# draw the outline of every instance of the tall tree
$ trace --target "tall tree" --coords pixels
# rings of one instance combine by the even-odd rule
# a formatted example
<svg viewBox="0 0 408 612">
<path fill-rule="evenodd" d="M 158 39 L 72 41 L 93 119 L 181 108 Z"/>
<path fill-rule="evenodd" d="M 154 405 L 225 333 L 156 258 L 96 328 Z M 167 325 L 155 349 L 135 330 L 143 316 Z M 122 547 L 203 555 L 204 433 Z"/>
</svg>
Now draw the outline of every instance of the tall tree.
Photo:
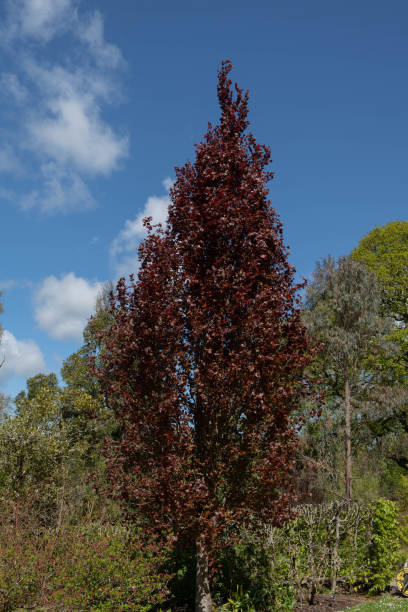
<svg viewBox="0 0 408 612">
<path fill-rule="evenodd" d="M 408 386 L 408 221 L 395 221 L 374 229 L 361 239 L 358 246 L 351 253 L 352 258 L 363 263 L 376 274 L 381 287 L 381 309 L 384 316 L 391 317 L 395 323 L 389 338 L 400 347 L 400 352 L 384 362 L 383 366 L 387 368 L 392 381 Z"/>
<path fill-rule="evenodd" d="M 39 374 L 27 380 L 27 388 L 18 394 L 15 400 L 15 412 L 6 409 L 2 414 L 2 398 L 0 394 L 0 488 L 4 488 L 3 495 L 29 500 L 40 514 L 45 513 L 50 521 L 57 516 L 61 518 L 71 512 L 82 512 L 89 501 L 95 500 L 95 494 L 87 481 L 90 472 L 104 473 L 104 466 L 100 451 L 104 437 L 112 432 L 112 419 L 110 413 L 102 421 L 95 416 L 104 416 L 100 400 L 78 386 L 67 384 L 61 388 L 55 374 Z"/>
<path fill-rule="evenodd" d="M 172 189 L 167 228 L 151 231 L 139 251 L 141 263 L 137 281 L 120 279 L 110 307 L 114 322 L 104 337 L 105 353 L 98 371 L 106 396 L 116 398 L 123 430 L 122 440 L 112 446 L 111 468 L 112 484 L 119 488 L 126 500 L 160 528 L 171 527 L 178 536 L 195 540 L 197 556 L 196 610 L 206 612 L 212 608 L 209 584 L 208 553 L 214 538 L 226 525 L 257 518 L 277 523 L 286 517 L 291 500 L 290 470 L 297 437 L 291 413 L 298 405 L 304 382 L 303 372 L 311 351 L 300 315 L 293 268 L 288 264 L 280 220 L 267 198 L 269 148 L 257 144 L 252 134 L 247 134 L 248 95 L 235 85 L 236 97 L 228 75 L 232 66 L 227 60 L 219 71 L 218 96 L 221 112 L 220 125 L 210 126 L 203 142 L 197 146 L 195 162 L 176 169 L 177 179 Z"/>
<path fill-rule="evenodd" d="M 348 499 L 352 499 L 352 456 L 351 441 L 352 395 L 361 392 L 362 386 L 374 382 L 373 372 L 364 368 L 369 355 L 383 353 L 388 348 L 384 337 L 389 329 L 389 323 L 380 316 L 380 291 L 376 277 L 364 265 L 349 258 L 340 258 L 337 263 L 330 257 L 317 264 L 312 283 L 307 287 L 304 320 L 314 337 L 323 342 L 318 366 L 323 373 L 323 381 L 330 388 L 331 396 L 340 397 L 344 406 L 346 467 L 345 472 L 345 492 Z"/>
</svg>

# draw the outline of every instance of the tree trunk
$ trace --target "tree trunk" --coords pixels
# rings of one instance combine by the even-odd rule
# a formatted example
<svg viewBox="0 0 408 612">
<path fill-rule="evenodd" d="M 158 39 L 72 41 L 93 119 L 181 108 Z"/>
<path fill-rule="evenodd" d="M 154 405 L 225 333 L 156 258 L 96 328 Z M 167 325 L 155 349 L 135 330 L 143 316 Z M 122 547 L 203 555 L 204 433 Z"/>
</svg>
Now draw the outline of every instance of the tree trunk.
<svg viewBox="0 0 408 612">
<path fill-rule="evenodd" d="M 349 380 L 350 379 L 346 378 L 345 385 L 345 427 L 346 449 L 346 470 L 345 474 L 346 494 L 346 499 L 351 501 L 352 497 L 352 467 L 351 444 L 351 408 L 350 387 Z"/>
<path fill-rule="evenodd" d="M 196 541 L 196 586 L 195 609 L 196 612 L 212 612 L 213 608 L 212 603 L 209 584 L 208 561 L 208 554 L 204 540 L 202 538 L 198 537 Z"/>
<path fill-rule="evenodd" d="M 335 521 L 335 536 L 332 554 L 332 570 L 331 591 L 331 595 L 333 599 L 336 593 L 337 583 L 338 559 L 338 549 L 340 537 L 340 517 L 339 515 L 340 511 L 340 507 L 338 507 L 336 512 Z"/>
</svg>

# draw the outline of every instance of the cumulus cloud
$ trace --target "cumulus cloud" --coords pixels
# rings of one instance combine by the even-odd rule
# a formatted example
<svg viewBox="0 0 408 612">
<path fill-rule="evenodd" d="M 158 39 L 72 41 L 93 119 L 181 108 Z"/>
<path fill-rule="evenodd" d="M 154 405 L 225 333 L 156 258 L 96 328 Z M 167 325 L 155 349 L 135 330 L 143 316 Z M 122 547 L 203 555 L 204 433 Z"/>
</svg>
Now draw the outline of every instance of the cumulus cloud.
<svg viewBox="0 0 408 612">
<path fill-rule="evenodd" d="M 108 173 L 116 167 L 118 160 L 127 154 L 127 138 L 122 138 L 116 135 L 111 128 L 101 120 L 98 106 L 92 98 L 73 93 L 69 96 L 61 97 L 49 100 L 49 114 L 32 120 L 28 126 L 31 141 L 34 148 L 40 147 L 41 151 L 61 164 L 71 164 L 80 170 L 92 173 Z"/>
<path fill-rule="evenodd" d="M 92 282 L 80 277 L 76 277 L 74 273 L 69 273 L 59 278 L 51 275 L 45 279 L 35 293 L 34 299 L 35 309 L 35 318 L 40 328 L 57 340 L 81 340 L 83 330 L 89 318 L 94 313 L 97 297 L 103 287 L 102 283 L 96 281 Z"/>
<path fill-rule="evenodd" d="M 59 212 L 66 213 L 76 209 L 83 210 L 93 208 L 96 204 L 94 199 L 81 177 L 75 172 L 66 169 L 54 163 L 41 165 L 40 171 L 43 178 L 40 190 L 34 190 L 23 197 L 20 203 L 22 209 L 27 210 L 35 207 L 46 213 L 55 213 Z"/>
<path fill-rule="evenodd" d="M 104 38 L 104 25 L 102 17 L 99 11 L 96 11 L 78 23 L 77 34 L 81 40 L 88 45 L 89 49 L 94 56 L 99 66 L 107 66 L 115 68 L 124 63 L 122 55 L 119 49 L 114 45 L 107 43 Z"/>
<path fill-rule="evenodd" d="M 0 381 L 4 381 L 14 376 L 27 378 L 45 370 L 45 365 L 44 358 L 38 345 L 33 340 L 19 340 L 10 332 L 4 329 L 0 344 L 0 358 L 5 361 L 0 369 Z"/>
<path fill-rule="evenodd" d="M 118 277 L 137 272 L 138 264 L 137 248 L 146 235 L 146 230 L 143 224 L 143 219 L 147 217 L 152 217 L 152 224 L 159 224 L 166 225 L 168 213 L 168 207 L 170 203 L 170 198 L 168 194 L 161 196 L 152 195 L 148 198 L 141 212 L 132 220 L 126 220 L 124 227 L 113 241 L 111 245 L 110 252 L 112 263 Z M 162 183 L 167 193 L 174 182 L 168 176 Z"/>
<path fill-rule="evenodd" d="M 18 74 L 9 72 L 0 76 L 0 84 L 26 111 L 14 114 L 16 131 L 20 132 L 17 139 L 22 157 L 31 152 L 31 161 L 37 169 L 34 174 L 36 187 L 19 200 L 23 209 L 36 207 L 43 212 L 65 212 L 88 209 L 95 203 L 85 182 L 87 175 L 107 175 L 116 169 L 128 153 L 128 138 L 104 119 L 103 112 L 106 104 L 117 103 L 120 97 L 119 69 L 125 66 L 120 49 L 105 40 L 103 18 L 98 11 L 81 14 L 74 0 L 13 0 L 8 3 L 7 36 L 3 36 L 3 43 L 16 60 Z M 44 61 L 42 51 L 50 41 L 62 33 L 66 34 L 65 47 L 71 40 L 72 51 L 58 61 Z M 49 176 L 51 166 L 55 177 Z M 0 172 L 3 166 L 0 152 Z M 42 185 L 37 184 L 42 178 Z"/>
<path fill-rule="evenodd" d="M 66 29 L 75 16 L 75 4 L 70 0 L 10 0 L 7 2 L 8 8 L 8 16 L 7 27 L 4 33 L 7 40 L 11 40 L 15 38 L 31 38 L 46 42 L 52 39 L 57 33 Z"/>
</svg>

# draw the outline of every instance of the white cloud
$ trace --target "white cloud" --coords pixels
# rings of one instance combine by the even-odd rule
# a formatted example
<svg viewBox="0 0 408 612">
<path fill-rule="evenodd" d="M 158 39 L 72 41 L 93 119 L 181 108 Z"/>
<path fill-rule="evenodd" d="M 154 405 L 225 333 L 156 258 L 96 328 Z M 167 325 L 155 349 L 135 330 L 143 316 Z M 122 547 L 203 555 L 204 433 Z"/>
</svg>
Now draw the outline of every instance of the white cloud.
<svg viewBox="0 0 408 612">
<path fill-rule="evenodd" d="M 53 38 L 57 33 L 66 29 L 75 16 L 75 3 L 70 0 L 9 0 L 8 5 L 8 26 L 5 32 L 6 38 L 10 40 L 17 38 L 31 38 L 47 42 Z"/>
<path fill-rule="evenodd" d="M 20 205 L 23 210 L 27 210 L 35 207 L 45 213 L 66 213 L 76 209 L 81 210 L 85 210 L 93 207 L 96 205 L 95 201 L 84 182 L 76 172 L 64 169 L 64 167 L 54 163 L 41 165 L 40 171 L 43 178 L 41 190 L 34 190 L 21 199 Z"/>
<path fill-rule="evenodd" d="M 30 340 L 17 340 L 11 332 L 4 330 L 0 344 L 0 353 L 1 361 L 4 357 L 4 362 L 0 370 L 0 381 L 4 381 L 14 376 L 18 376 L 27 378 L 45 370 L 46 366 L 40 349 L 34 341 Z"/>
<path fill-rule="evenodd" d="M 104 39 L 104 26 L 103 19 L 99 11 L 96 11 L 78 23 L 77 34 L 82 41 L 87 44 L 99 65 L 115 68 L 124 63 L 120 50 L 114 45 L 107 43 Z"/>
<path fill-rule="evenodd" d="M 49 100 L 50 115 L 42 118 L 37 118 L 29 123 L 28 127 L 33 147 L 39 147 L 42 152 L 61 163 L 74 165 L 80 170 L 91 173 L 108 173 L 116 167 L 119 159 L 127 155 L 127 139 L 118 137 L 107 124 L 101 121 L 99 109 L 94 99 L 93 100 L 74 93 L 69 96 Z"/>
<path fill-rule="evenodd" d="M 124 276 L 131 273 L 136 273 L 138 268 L 138 262 L 137 249 L 139 244 L 146 237 L 146 229 L 143 225 L 143 219 L 147 217 L 152 217 L 152 225 L 161 223 L 163 227 L 166 225 L 170 201 L 169 194 L 161 196 L 150 196 L 147 200 L 142 211 L 132 220 L 126 220 L 124 227 L 113 241 L 111 245 L 110 252 L 113 266 L 118 276 Z M 174 182 L 168 176 L 162 183 L 167 192 Z"/>
<path fill-rule="evenodd" d="M 3 42 L 10 44 L 21 39 L 28 41 L 32 40 L 38 43 L 47 44 L 58 35 L 68 32 L 80 42 L 87 47 L 88 51 L 100 67 L 116 68 L 121 65 L 125 65 L 122 55 L 118 47 L 106 41 L 104 37 L 104 24 L 102 14 L 97 10 L 91 13 L 79 14 L 77 8 L 78 0 L 7 0 L 8 18 L 6 24 L 2 29 Z"/>
<path fill-rule="evenodd" d="M 10 134 L 18 144 L 20 154 L 31 154 L 30 162 L 36 167 L 32 175 L 35 184 L 32 190 L 20 199 L 22 209 L 36 208 L 43 212 L 64 212 L 88 209 L 95 203 L 85 182 L 86 175 L 109 175 L 128 154 L 128 138 L 103 118 L 104 105 L 117 102 L 121 99 L 120 86 L 117 77 L 118 69 L 125 66 L 120 50 L 105 40 L 103 19 L 99 11 L 78 13 L 76 0 L 11 0 L 7 3 L 9 20 L 0 32 L 6 42 L 6 47 L 16 62 L 19 75 L 8 72 L 0 76 L 0 84 L 22 107 L 15 114 L 15 130 L 10 129 Z M 42 48 L 61 33 L 66 35 L 64 41 L 64 55 L 52 63 L 43 59 Z M 12 171 L 10 158 L 0 152 L 0 171 Z M 50 167 L 55 172 L 53 177 L 50 172 Z"/>
<path fill-rule="evenodd" d="M 47 332 L 52 337 L 59 340 L 81 340 L 83 330 L 89 318 L 94 313 L 97 297 L 103 286 L 101 282 L 90 282 L 83 278 L 76 277 L 74 273 L 70 273 L 59 278 L 52 276 L 47 277 L 36 292 L 34 297 L 35 309 L 35 318 L 40 328 Z"/>
</svg>

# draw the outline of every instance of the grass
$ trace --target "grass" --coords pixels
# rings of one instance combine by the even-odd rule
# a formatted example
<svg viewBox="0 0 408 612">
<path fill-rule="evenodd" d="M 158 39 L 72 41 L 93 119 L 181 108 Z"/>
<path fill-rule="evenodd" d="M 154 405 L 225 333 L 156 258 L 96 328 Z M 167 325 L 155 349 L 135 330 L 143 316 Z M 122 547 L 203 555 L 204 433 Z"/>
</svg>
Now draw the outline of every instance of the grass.
<svg viewBox="0 0 408 612">
<path fill-rule="evenodd" d="M 408 598 L 404 600 L 405 599 L 396 598 L 390 595 L 387 595 L 375 601 L 362 604 L 351 608 L 347 608 L 347 612 L 407 612 L 408 610 Z"/>
</svg>

